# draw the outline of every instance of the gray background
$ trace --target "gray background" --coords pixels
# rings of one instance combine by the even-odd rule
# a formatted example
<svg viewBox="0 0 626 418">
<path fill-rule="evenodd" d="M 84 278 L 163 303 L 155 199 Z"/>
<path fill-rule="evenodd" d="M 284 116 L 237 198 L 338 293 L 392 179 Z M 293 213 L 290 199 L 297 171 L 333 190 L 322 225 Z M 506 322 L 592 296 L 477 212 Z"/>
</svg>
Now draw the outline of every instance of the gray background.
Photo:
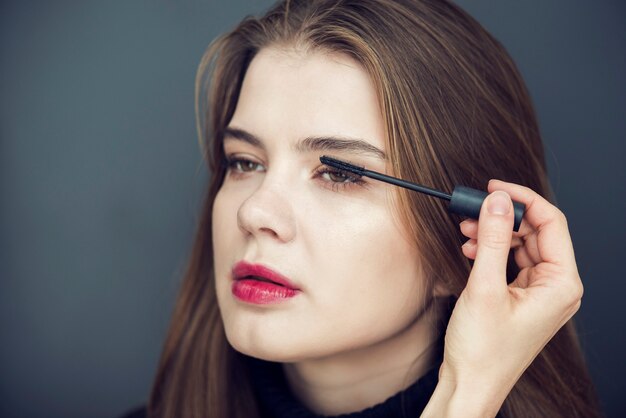
<svg viewBox="0 0 626 418">
<path fill-rule="evenodd" d="M 216 1 L 18 1 L 0 2 L 0 346 L 0 417 L 113 417 L 146 399 L 197 219 L 206 174 L 198 150 L 194 124 L 193 91 L 195 68 L 208 42 L 248 14 L 263 10 L 270 2 Z M 617 259 L 624 256 L 624 150 L 626 126 L 626 9 L 622 1 L 514 1 L 464 0 L 459 2 L 505 45 L 521 69 L 535 102 L 546 146 L 551 179 L 561 207 L 568 216 L 586 292 L 577 320 L 590 368 L 609 416 L 626 416 L 624 393 L 626 371 L 623 297 L 626 286 Z"/>
</svg>

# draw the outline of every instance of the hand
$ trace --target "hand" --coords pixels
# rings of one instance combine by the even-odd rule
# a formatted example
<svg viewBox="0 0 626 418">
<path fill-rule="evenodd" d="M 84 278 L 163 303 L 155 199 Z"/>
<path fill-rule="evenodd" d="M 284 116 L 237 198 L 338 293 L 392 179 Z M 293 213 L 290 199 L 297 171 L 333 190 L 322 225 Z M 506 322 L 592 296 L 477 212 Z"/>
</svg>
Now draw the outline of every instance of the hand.
<svg viewBox="0 0 626 418">
<path fill-rule="evenodd" d="M 492 180 L 488 187 L 490 194 L 482 205 L 479 221 L 467 220 L 460 223 L 461 232 L 470 239 L 461 247 L 465 256 L 475 260 L 466 287 L 460 295 L 448 325 L 445 338 L 444 359 L 440 372 L 440 384 L 448 386 L 447 396 L 456 391 L 457 413 L 464 409 L 468 417 L 468 402 L 478 407 L 480 399 L 489 404 L 489 415 L 495 415 L 514 384 L 552 337 L 579 309 L 583 292 L 583 287 L 578 273 L 566 219 L 562 212 L 532 190 L 515 184 Z M 526 213 L 518 233 L 512 232 L 513 214 L 511 198 L 526 205 Z M 510 248 L 514 249 L 516 262 L 521 271 L 511 284 L 506 283 L 506 264 Z M 456 409 L 448 405 L 448 412 Z M 489 212 L 490 208 L 495 209 L 495 214 Z"/>
</svg>

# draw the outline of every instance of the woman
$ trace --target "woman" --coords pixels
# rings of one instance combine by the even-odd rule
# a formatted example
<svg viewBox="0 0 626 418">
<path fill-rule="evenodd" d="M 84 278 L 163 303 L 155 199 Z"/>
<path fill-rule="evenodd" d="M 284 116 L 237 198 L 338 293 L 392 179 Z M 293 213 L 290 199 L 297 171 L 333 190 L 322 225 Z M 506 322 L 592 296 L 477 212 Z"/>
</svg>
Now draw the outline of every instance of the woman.
<svg viewBox="0 0 626 418">
<path fill-rule="evenodd" d="M 316 0 L 279 2 L 261 18 L 246 18 L 238 27 L 213 43 L 202 60 L 197 81 L 199 130 L 212 176 L 189 267 L 178 299 L 147 410 L 152 417 L 350 416 L 587 417 L 600 414 L 571 318 L 578 309 L 583 292 L 564 215 L 552 205 L 539 132 L 531 103 L 518 71 L 500 44 L 462 10 L 447 1 Z M 442 201 L 326 167 L 318 161 L 324 153 L 404 179 L 448 191 L 460 184 L 491 192 L 482 207 L 479 222 L 450 215 Z M 512 234 L 511 198 L 527 205 L 521 231 Z"/>
</svg>

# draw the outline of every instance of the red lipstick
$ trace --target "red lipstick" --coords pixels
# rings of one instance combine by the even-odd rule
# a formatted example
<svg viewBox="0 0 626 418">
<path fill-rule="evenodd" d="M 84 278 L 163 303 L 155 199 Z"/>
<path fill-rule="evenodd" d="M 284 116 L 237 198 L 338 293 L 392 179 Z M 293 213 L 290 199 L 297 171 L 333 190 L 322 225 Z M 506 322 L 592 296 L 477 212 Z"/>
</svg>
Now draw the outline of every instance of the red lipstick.
<svg viewBox="0 0 626 418">
<path fill-rule="evenodd" d="M 269 304 L 282 302 L 295 296 L 300 293 L 300 289 L 289 281 L 289 279 L 279 273 L 259 264 L 251 264 L 244 261 L 237 262 L 232 270 L 233 281 L 231 291 L 235 297 L 245 302 L 256 304 Z"/>
</svg>

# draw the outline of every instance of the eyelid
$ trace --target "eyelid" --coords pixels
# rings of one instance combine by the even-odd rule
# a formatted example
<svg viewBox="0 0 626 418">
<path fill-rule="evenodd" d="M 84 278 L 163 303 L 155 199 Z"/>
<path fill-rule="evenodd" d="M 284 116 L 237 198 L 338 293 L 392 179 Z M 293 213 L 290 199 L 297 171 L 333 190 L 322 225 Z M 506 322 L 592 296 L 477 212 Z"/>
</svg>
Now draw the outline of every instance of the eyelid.
<svg viewBox="0 0 626 418">
<path fill-rule="evenodd" d="M 265 166 L 265 163 L 259 158 L 253 155 L 246 153 L 236 152 L 231 153 L 225 153 L 224 158 L 227 163 L 234 161 L 240 161 L 253 162 L 253 163 Z"/>
</svg>

